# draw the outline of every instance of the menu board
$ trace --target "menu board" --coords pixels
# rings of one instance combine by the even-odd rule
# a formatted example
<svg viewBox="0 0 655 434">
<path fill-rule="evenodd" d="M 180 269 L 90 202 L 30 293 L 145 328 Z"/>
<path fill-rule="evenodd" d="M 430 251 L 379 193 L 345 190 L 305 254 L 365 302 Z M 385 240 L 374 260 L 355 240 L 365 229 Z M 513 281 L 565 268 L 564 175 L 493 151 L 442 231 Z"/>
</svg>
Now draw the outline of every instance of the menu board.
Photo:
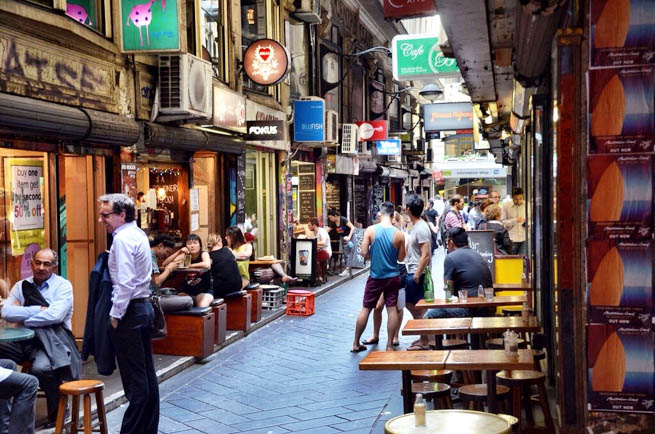
<svg viewBox="0 0 655 434">
<path fill-rule="evenodd" d="M 312 191 L 300 191 L 299 194 L 299 222 L 302 224 L 308 222 L 312 218 L 316 217 L 315 198 L 315 193 Z"/>
<path fill-rule="evenodd" d="M 367 207 L 366 186 L 365 182 L 356 182 L 355 185 L 354 200 L 355 198 L 355 220 L 365 226 L 366 226 L 367 222 Z"/>
<path fill-rule="evenodd" d="M 337 211 L 338 215 L 342 215 L 340 208 L 340 186 L 338 183 L 326 182 L 325 187 L 326 185 L 326 202 L 328 209 L 333 208 Z"/>
<path fill-rule="evenodd" d="M 372 189 L 371 208 L 371 220 L 374 221 L 376 220 L 380 207 L 384 200 L 384 186 L 380 185 L 374 185 Z"/>
<path fill-rule="evenodd" d="M 312 174 L 305 174 L 299 176 L 299 190 L 311 190 L 313 191 L 315 187 L 314 184 L 314 175 Z"/>
</svg>

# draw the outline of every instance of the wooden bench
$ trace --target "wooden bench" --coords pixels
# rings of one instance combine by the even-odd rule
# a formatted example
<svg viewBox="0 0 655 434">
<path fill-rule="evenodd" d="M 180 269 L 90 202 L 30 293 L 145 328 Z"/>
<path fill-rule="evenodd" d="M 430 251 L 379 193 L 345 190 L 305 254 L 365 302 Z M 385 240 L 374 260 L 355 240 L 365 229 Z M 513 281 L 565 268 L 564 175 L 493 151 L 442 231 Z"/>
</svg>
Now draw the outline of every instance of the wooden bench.
<svg viewBox="0 0 655 434">
<path fill-rule="evenodd" d="M 222 345 L 226 341 L 227 309 L 227 305 L 222 298 L 214 300 L 211 305 L 213 314 L 215 315 L 215 334 L 214 345 Z"/>
<path fill-rule="evenodd" d="M 251 328 L 252 308 L 252 296 L 244 291 L 240 291 L 245 295 L 230 297 L 226 298 L 227 310 L 226 328 L 229 330 L 238 330 L 247 332 Z"/>
<path fill-rule="evenodd" d="M 518 357 L 510 357 L 502 350 L 436 350 L 434 351 L 375 351 L 368 354 L 359 364 L 359 370 L 402 370 L 402 377 L 404 413 L 410 413 L 413 409 L 413 403 L 411 397 L 411 370 L 436 369 L 465 370 L 487 370 L 487 402 L 490 413 L 497 413 L 496 381 L 495 374 L 501 370 L 515 370 L 530 369 L 533 365 L 532 350 L 519 350 Z"/>
<path fill-rule="evenodd" d="M 207 357 L 213 353 L 213 347 L 215 340 L 215 327 L 216 329 L 215 317 L 211 307 L 198 308 L 198 306 L 188 309 L 171 313 L 165 315 L 167 328 L 167 337 L 160 340 L 153 341 L 153 352 L 156 354 L 162 354 L 186 356 L 193 356 L 201 359 Z"/>
<path fill-rule="evenodd" d="M 252 296 L 251 307 L 251 323 L 260 321 L 262 316 L 262 302 L 263 292 L 262 288 L 258 285 L 255 287 L 250 288 L 251 284 L 247 289 L 248 294 Z"/>
</svg>

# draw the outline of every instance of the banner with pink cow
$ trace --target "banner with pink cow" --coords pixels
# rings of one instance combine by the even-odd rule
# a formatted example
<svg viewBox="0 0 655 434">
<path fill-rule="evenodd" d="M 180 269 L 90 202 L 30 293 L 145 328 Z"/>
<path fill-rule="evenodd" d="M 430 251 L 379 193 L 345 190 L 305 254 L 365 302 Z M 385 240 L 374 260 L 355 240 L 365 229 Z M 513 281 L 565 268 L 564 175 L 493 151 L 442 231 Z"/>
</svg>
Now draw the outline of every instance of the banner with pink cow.
<svg viewBox="0 0 655 434">
<path fill-rule="evenodd" d="M 122 52 L 149 52 L 176 51 L 180 50 L 179 7 L 179 0 L 120 0 L 122 37 Z"/>
</svg>

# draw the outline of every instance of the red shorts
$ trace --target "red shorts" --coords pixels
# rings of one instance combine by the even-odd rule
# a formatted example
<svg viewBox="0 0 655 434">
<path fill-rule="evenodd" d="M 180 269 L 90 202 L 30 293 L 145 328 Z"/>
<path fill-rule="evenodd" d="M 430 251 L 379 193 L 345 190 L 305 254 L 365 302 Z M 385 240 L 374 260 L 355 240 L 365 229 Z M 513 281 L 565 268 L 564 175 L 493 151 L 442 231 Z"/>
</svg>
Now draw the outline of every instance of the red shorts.
<svg viewBox="0 0 655 434">
<path fill-rule="evenodd" d="M 329 260 L 330 256 L 326 250 L 318 250 L 317 253 L 317 260 L 320 262 L 326 262 Z"/>
<path fill-rule="evenodd" d="M 366 283 L 363 299 L 363 307 L 373 309 L 376 305 L 381 293 L 384 293 L 385 306 L 389 307 L 396 306 L 397 302 L 398 291 L 401 286 L 401 282 L 399 276 L 395 276 L 390 278 L 377 279 L 369 277 Z"/>
</svg>

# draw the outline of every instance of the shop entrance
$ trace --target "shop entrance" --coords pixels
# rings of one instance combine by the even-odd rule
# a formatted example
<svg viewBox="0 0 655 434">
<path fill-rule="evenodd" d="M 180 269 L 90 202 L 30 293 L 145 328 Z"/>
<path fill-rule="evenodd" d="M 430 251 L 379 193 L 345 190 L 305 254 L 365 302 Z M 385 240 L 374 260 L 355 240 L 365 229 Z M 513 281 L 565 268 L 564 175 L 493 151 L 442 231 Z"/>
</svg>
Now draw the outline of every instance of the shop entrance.
<svg viewBox="0 0 655 434">
<path fill-rule="evenodd" d="M 246 222 L 243 229 L 254 236 L 253 246 L 257 257 L 266 256 L 277 256 L 279 236 L 277 226 L 276 186 L 275 153 L 256 151 L 246 151 L 246 173 L 245 182 L 246 204 Z"/>
</svg>

